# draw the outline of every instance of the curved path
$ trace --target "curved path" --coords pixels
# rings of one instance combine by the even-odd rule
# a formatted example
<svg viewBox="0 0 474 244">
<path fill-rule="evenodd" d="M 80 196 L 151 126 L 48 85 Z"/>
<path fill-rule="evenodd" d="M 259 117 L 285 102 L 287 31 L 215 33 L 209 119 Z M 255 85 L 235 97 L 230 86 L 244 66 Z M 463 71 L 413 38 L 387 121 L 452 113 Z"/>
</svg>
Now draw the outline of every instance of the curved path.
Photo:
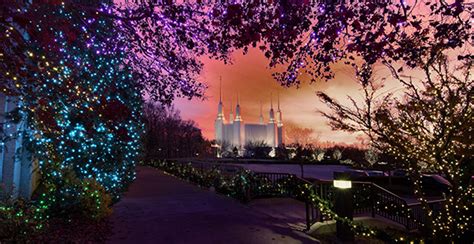
<svg viewBox="0 0 474 244">
<path fill-rule="evenodd" d="M 114 206 L 114 212 L 111 218 L 113 229 L 113 235 L 107 240 L 111 243 L 164 243 L 168 244 L 179 243 L 222 243 L 226 244 L 237 243 L 247 244 L 274 243 L 312 243 L 316 241 L 300 231 L 290 227 L 283 219 L 276 218 L 271 215 L 242 204 L 231 198 L 211 192 L 193 185 L 155 169 L 147 167 L 138 167 L 136 180 L 131 186 L 121 201 Z"/>
</svg>

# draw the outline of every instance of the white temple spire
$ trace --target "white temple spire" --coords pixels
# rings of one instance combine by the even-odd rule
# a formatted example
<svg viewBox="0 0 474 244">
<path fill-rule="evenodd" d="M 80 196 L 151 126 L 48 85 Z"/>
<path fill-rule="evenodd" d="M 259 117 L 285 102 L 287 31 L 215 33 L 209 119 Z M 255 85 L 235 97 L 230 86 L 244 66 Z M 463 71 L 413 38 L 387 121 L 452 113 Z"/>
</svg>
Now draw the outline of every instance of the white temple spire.
<svg viewBox="0 0 474 244">
<path fill-rule="evenodd" d="M 260 124 L 264 124 L 263 112 L 263 108 L 262 101 L 260 101 L 260 115 L 259 120 Z"/>
<path fill-rule="evenodd" d="M 230 103 L 230 110 L 229 119 L 229 123 L 233 123 L 234 119 L 233 108 L 233 103 L 231 98 Z"/>
<path fill-rule="evenodd" d="M 215 126 L 215 138 L 218 144 L 222 144 L 225 139 L 224 129 L 225 121 L 223 105 L 222 100 L 222 80 L 220 76 L 219 89 L 219 96 L 218 111 L 214 126 Z M 221 157 L 221 155 L 219 151 L 217 153 L 217 157 Z"/>
<path fill-rule="evenodd" d="M 278 92 L 278 103 L 277 116 L 276 120 L 277 118 L 277 125 L 278 127 L 282 127 L 283 126 L 282 115 L 282 114 L 280 106 L 280 97 Z"/>
<path fill-rule="evenodd" d="M 273 106 L 272 92 L 271 94 L 271 98 L 270 96 L 271 102 L 271 107 L 269 113 L 270 117 L 269 119 L 269 123 L 274 123 L 275 121 Z"/>
<path fill-rule="evenodd" d="M 236 112 L 235 121 L 242 121 L 240 107 L 240 97 L 238 91 L 237 93 L 237 99 Z"/>
<path fill-rule="evenodd" d="M 224 115 L 222 99 L 222 79 L 220 75 L 220 80 L 219 95 L 219 99 L 218 110 L 217 119 L 220 120 L 225 120 Z"/>
</svg>

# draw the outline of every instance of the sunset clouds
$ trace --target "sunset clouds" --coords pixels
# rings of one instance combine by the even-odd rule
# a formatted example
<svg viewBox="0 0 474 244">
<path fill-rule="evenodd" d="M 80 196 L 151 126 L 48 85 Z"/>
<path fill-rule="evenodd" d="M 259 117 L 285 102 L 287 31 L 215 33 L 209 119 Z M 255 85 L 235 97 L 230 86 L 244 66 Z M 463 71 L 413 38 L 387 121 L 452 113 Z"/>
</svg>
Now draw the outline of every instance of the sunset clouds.
<svg viewBox="0 0 474 244">
<path fill-rule="evenodd" d="M 205 65 L 200 80 L 209 86 L 206 92 L 206 100 L 179 100 L 174 104 L 181 112 L 182 118 L 196 120 L 205 137 L 209 139 L 214 139 L 214 121 L 216 116 L 219 97 L 219 76 L 222 76 L 223 101 L 227 120 L 229 115 L 231 100 L 234 108 L 237 100 L 237 93 L 240 94 L 241 105 L 244 122 L 257 122 L 260 110 L 260 102 L 262 102 L 265 120 L 268 120 L 268 111 L 270 107 L 270 95 L 273 94 L 274 107 L 276 108 L 277 94 L 279 94 L 284 123 L 287 122 L 314 129 L 315 137 L 319 137 L 321 141 L 333 141 L 339 143 L 351 143 L 356 142 L 356 135 L 331 130 L 326 121 L 317 111 L 327 109 L 315 95 L 316 91 L 324 91 L 338 99 L 344 100 L 347 95 L 355 95 L 359 94 L 357 85 L 353 77 L 353 70 L 347 67 L 341 67 L 337 69 L 336 78 L 328 82 L 322 81 L 312 84 L 305 84 L 298 88 L 294 87 L 288 88 L 280 86 L 270 75 L 277 70 L 268 68 L 268 61 L 259 50 L 251 49 L 247 55 L 237 52 L 232 55 L 233 63 L 227 65 L 222 62 L 208 59 L 204 60 Z"/>
</svg>

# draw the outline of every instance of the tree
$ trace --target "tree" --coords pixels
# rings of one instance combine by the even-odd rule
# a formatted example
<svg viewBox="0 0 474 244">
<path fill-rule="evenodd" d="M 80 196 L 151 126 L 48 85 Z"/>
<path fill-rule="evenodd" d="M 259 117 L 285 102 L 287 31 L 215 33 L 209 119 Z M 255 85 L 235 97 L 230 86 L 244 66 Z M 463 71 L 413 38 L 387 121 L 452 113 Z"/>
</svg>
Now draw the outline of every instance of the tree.
<svg viewBox="0 0 474 244">
<path fill-rule="evenodd" d="M 373 165 L 377 163 L 379 159 L 378 158 L 378 153 L 373 149 L 368 149 L 365 153 L 364 157 L 366 162 L 368 163 L 368 165 L 372 167 Z"/>
<path fill-rule="evenodd" d="M 302 73 L 308 73 L 313 83 L 319 78 L 329 79 L 334 76 L 331 65 L 341 61 L 355 66 L 361 59 L 370 64 L 381 60 L 406 62 L 411 68 L 417 64 L 411 59 L 415 56 L 428 56 L 432 45 L 452 49 L 462 46 L 470 37 L 470 5 L 459 0 L 449 4 L 444 1 L 416 1 L 412 4 L 403 1 L 393 4 L 389 2 L 360 3 L 356 2 L 349 4 L 339 1 L 317 4 L 285 1 L 201 4 L 187 3 L 156 4 L 154 0 L 147 0 L 121 4 L 84 4 L 80 1 L 44 4 L 41 0 L 37 0 L 28 8 L 32 11 L 16 11 L 18 6 L 9 3 L 2 6 L 1 29 L 8 35 L 2 36 L 2 49 L 4 57 L 16 57 L 5 61 L 7 67 L 21 67 L 28 64 L 30 69 L 36 69 L 36 62 L 26 62 L 32 58 L 24 52 L 30 44 L 21 38 L 20 31 L 10 20 L 15 20 L 21 26 L 41 27 L 43 32 L 52 26 L 29 22 L 61 5 L 69 9 L 80 9 L 89 15 L 109 19 L 116 23 L 109 30 L 122 35 L 120 50 L 126 53 L 125 65 L 132 68 L 134 76 L 141 88 L 155 99 L 168 104 L 177 96 L 190 98 L 202 96 L 205 86 L 196 80 L 196 75 L 203 69 L 198 57 L 206 55 L 229 62 L 228 53 L 240 47 L 245 52 L 251 47 L 259 47 L 270 60 L 271 66 L 290 62 L 287 71 L 274 75 L 284 86 L 300 85 Z M 19 90 L 11 78 L 4 77 L 9 91 Z M 21 72 L 21 78 L 29 75 Z M 94 34 L 101 40 L 99 33 Z M 38 8 L 42 5 L 49 8 Z"/>
<path fill-rule="evenodd" d="M 392 69 L 394 76 L 405 89 L 401 98 L 391 94 L 386 94 L 379 99 L 378 95 L 382 87 L 373 79 L 370 66 L 365 66 L 364 75 L 358 76 L 365 95 L 364 105 L 358 104 L 354 102 L 352 107 L 341 104 L 322 92 L 318 94 L 321 100 L 327 104 L 333 112 L 323 114 L 330 122 L 331 128 L 354 132 L 362 132 L 370 138 L 374 147 L 392 156 L 403 164 L 414 181 L 415 193 L 421 200 L 428 222 L 426 233 L 432 233 L 436 239 L 451 238 L 460 238 L 469 229 L 472 187 L 469 183 L 473 170 L 472 164 L 473 156 L 473 149 L 472 145 L 474 120 L 472 99 L 474 94 L 474 83 L 472 79 L 472 59 L 461 59 L 459 66 L 452 66 L 446 56 L 438 49 L 433 49 L 438 52 L 431 58 L 425 61 L 419 60 L 418 66 L 423 72 L 423 77 L 419 80 L 415 81 L 413 77 L 402 76 L 399 72 Z M 421 184 L 421 178 L 424 171 L 442 175 L 453 185 L 443 205 L 437 212 L 428 205 Z"/>
<path fill-rule="evenodd" d="M 334 77 L 333 64 L 344 62 L 355 67 L 362 61 L 370 65 L 382 60 L 390 63 L 399 61 L 412 68 L 417 67 L 419 58 L 429 58 L 432 54 L 432 47 L 439 49 L 454 49 L 469 45 L 472 35 L 471 11 L 473 6 L 461 0 L 457 0 L 450 4 L 445 1 L 427 1 L 374 2 L 370 3 L 360 2 L 353 2 L 349 4 L 338 2 L 303 6 L 291 13 L 305 14 L 299 25 L 299 29 L 289 24 L 285 26 L 295 31 L 304 30 L 299 36 L 285 44 L 269 39 L 264 39 L 271 44 L 267 54 L 271 59 L 271 64 L 280 63 L 290 63 L 286 71 L 275 74 L 275 78 L 284 86 L 299 85 L 302 81 L 303 74 L 308 74 L 312 82 L 322 79 L 328 80 Z M 308 27 L 307 19 L 312 23 Z M 280 51 L 285 48 L 285 52 Z"/>
<path fill-rule="evenodd" d="M 324 149 L 319 148 L 317 149 L 313 152 L 313 159 L 318 162 L 322 162 L 324 159 L 326 152 Z"/>
<path fill-rule="evenodd" d="M 201 131 L 196 125 L 194 121 L 186 121 L 181 118 L 179 112 L 172 107 L 168 107 L 160 104 L 148 101 L 143 108 L 143 115 L 146 133 L 143 137 L 144 143 L 144 160 L 148 161 L 156 159 L 163 159 L 189 157 L 206 156 L 212 156 L 211 143 L 203 137 Z"/>
<path fill-rule="evenodd" d="M 332 155 L 333 159 L 338 161 L 342 159 L 342 152 L 338 149 L 334 150 L 334 151 Z"/>
<path fill-rule="evenodd" d="M 244 147 L 245 151 L 245 156 L 247 157 L 259 159 L 263 159 L 268 158 L 272 148 L 267 145 L 264 141 L 248 141 L 245 145 Z"/>
<path fill-rule="evenodd" d="M 94 41 L 106 44 L 106 52 L 121 53 L 124 57 L 118 65 L 128 68 L 131 75 L 136 82 L 134 86 L 137 90 L 164 104 L 171 104 L 175 97 L 202 97 L 205 86 L 196 80 L 196 75 L 202 70 L 202 63 L 196 58 L 206 53 L 214 56 L 225 57 L 226 51 L 220 54 L 221 49 L 219 45 L 214 45 L 209 35 L 209 19 L 201 17 L 207 14 L 201 11 L 203 6 L 184 4 L 180 5 L 168 4 L 155 8 L 144 1 L 140 3 L 114 4 L 107 1 L 55 1 L 35 0 L 30 4 L 25 4 L 6 2 L 1 3 L 2 14 L 0 18 L 0 30 L 7 35 L 1 35 L 0 51 L 2 60 L 0 78 L 4 81 L 0 87 L 5 94 L 23 95 L 33 92 L 47 78 L 42 74 L 54 73 L 55 61 L 60 61 L 62 56 L 68 55 L 60 51 L 61 47 L 57 37 L 59 33 L 63 34 L 69 43 L 78 42 L 80 34 L 87 32 L 89 38 L 82 43 L 88 48 L 94 46 Z M 76 24 L 72 25 L 54 18 L 48 19 L 43 16 L 60 11 L 76 20 Z M 109 23 L 107 31 L 99 32 L 94 28 L 98 22 L 98 18 Z M 115 33 L 115 38 L 110 38 L 110 33 Z M 208 49 L 211 45 L 216 48 Z"/>
<path fill-rule="evenodd" d="M 451 5 L 444 1 L 416 1 L 412 4 L 401 1 L 397 4 L 388 3 L 331 4 L 320 10 L 322 14 L 317 14 L 307 42 L 299 42 L 298 51 L 286 59 L 292 61 L 287 71 L 275 76 L 284 85 L 298 85 L 302 81 L 298 78 L 304 73 L 310 74 L 312 83 L 319 78 L 329 79 L 335 76 L 330 65 L 339 62 L 344 62 L 355 67 L 366 99 L 363 106 L 351 99 L 353 107 L 344 106 L 323 93 L 319 94 L 320 98 L 330 106 L 335 113 L 325 113 L 333 128 L 349 131 L 361 131 L 370 136 L 373 143 L 405 164 L 415 181 L 416 193 L 422 200 L 426 216 L 430 219 L 427 233 L 434 234 L 435 238 L 458 238 L 468 229 L 467 224 L 470 220 L 467 213 L 470 187 L 459 187 L 461 183 L 468 186 L 468 177 L 473 174 L 468 162 L 472 161 L 472 150 L 460 135 L 470 141 L 472 120 L 471 110 L 472 82 L 469 77 L 472 60 L 472 23 L 470 22 L 472 6 L 462 1 L 455 1 Z M 421 170 L 425 168 L 443 174 L 453 185 L 452 191 L 438 216 L 433 217 L 420 188 Z M 390 93 L 375 103 L 376 91 L 381 89 L 380 84 L 372 81 L 372 66 L 380 62 L 392 72 L 392 76 L 406 88 L 403 99 L 395 99 Z M 420 71 L 423 76 L 422 81 L 416 81 L 414 75 L 402 77 L 404 72 Z M 452 56 L 458 56 L 458 60 L 446 61 L 447 52 Z M 311 18 L 316 16 L 307 14 Z"/>
<path fill-rule="evenodd" d="M 3 58 L 0 67 L 0 78 L 5 81 L 1 88 L 6 93 L 19 95 L 35 89 L 34 81 L 42 80 L 43 76 L 36 76 L 27 71 L 42 69 L 44 73 L 57 66 L 52 65 L 52 56 L 59 55 L 60 46 L 56 45 L 54 30 L 62 30 L 69 42 L 74 42 L 78 33 L 84 29 L 88 32 L 90 40 L 112 43 L 109 50 L 120 52 L 126 57 L 119 64 L 129 68 L 139 90 L 155 100 L 168 105 L 177 97 L 193 98 L 203 96 L 206 86 L 197 79 L 203 65 L 199 58 L 205 55 L 227 62 L 231 61 L 228 54 L 233 50 L 241 48 L 246 52 L 249 46 L 255 47 L 262 39 L 272 39 L 273 55 L 282 54 L 288 55 L 290 50 L 283 49 L 283 44 L 297 38 L 299 34 L 305 32 L 309 26 L 309 20 L 304 16 L 309 6 L 296 3 L 277 2 L 273 3 L 244 3 L 238 4 L 230 3 L 198 4 L 185 2 L 160 4 L 153 0 L 116 2 L 104 0 L 100 1 L 61 1 L 33 0 L 31 4 L 6 2 L 0 4 L 3 13 L 0 18 L 0 30 L 6 34 L 1 36 L 0 52 Z M 72 28 L 65 22 L 55 22 L 54 19 L 48 20 L 42 16 L 61 9 L 68 13 L 75 12 L 88 16 Z M 30 48 L 33 40 L 40 40 L 39 49 L 53 48 L 44 53 L 45 61 L 38 60 Z M 107 32 L 96 32 L 93 28 L 98 18 L 111 22 Z M 107 33 L 116 33 L 120 38 L 107 38 Z M 292 29 L 278 28 L 282 23 Z M 32 38 L 25 38 L 24 32 L 28 34 Z M 25 69 L 15 69 L 20 66 Z"/>
<path fill-rule="evenodd" d="M 275 159 L 284 160 L 289 160 L 290 158 L 290 154 L 289 156 L 290 150 L 288 150 L 285 144 L 284 144 L 275 148 Z"/>
<path fill-rule="evenodd" d="M 445 1 L 416 1 L 411 6 L 403 1 L 397 4 L 387 2 L 345 4 L 343 0 L 336 3 L 317 4 L 283 1 L 232 3 L 206 5 L 189 3 L 155 5 L 153 0 L 145 0 L 135 4 L 84 4 L 79 1 L 44 1 L 35 1 L 28 6 L 9 3 L 1 4 L 0 27 L 0 89 L 2 93 L 18 97 L 27 102 L 22 110 L 41 124 L 32 127 L 40 136 L 36 138 L 41 145 L 54 139 L 84 134 L 81 123 L 88 133 L 105 127 L 104 135 L 121 138 L 119 142 L 125 142 L 128 135 L 134 140 L 139 139 L 136 108 L 141 108 L 140 93 L 147 93 L 155 100 L 169 105 L 175 97 L 201 97 L 205 86 L 195 78 L 203 66 L 198 57 L 207 55 L 227 62 L 230 51 L 241 48 L 246 52 L 250 46 L 260 48 L 270 60 L 271 66 L 289 62 L 288 70 L 274 75 L 284 86 L 299 85 L 305 72 L 312 80 L 333 78 L 331 65 L 337 62 L 346 62 L 355 67 L 362 63 L 370 66 L 381 60 L 393 71 L 400 72 L 397 62 L 411 68 L 417 67 L 435 74 L 438 69 L 432 67 L 440 51 L 452 51 L 470 44 L 472 34 L 470 18 L 470 7 L 461 0 L 448 5 Z M 84 145 L 96 145 L 87 141 L 79 145 L 69 139 L 74 146 L 48 143 L 42 152 L 60 168 L 64 164 L 90 165 L 68 154 L 53 159 L 47 148 L 77 149 Z M 102 159 L 107 161 L 107 170 L 122 168 L 114 164 L 115 152 L 127 154 L 119 160 L 125 163 L 128 156 L 135 158 L 139 152 L 136 146 L 127 150 L 98 150 L 98 153 L 108 152 Z M 82 175 L 88 175 L 89 169 L 75 168 Z M 128 174 L 133 163 L 121 175 L 127 174 L 127 178 L 133 178 L 133 174 Z M 127 147 L 127 143 L 105 144 L 105 148 L 110 145 Z M 415 11 L 421 5 L 426 6 L 426 11 Z M 86 122 L 89 116 L 96 122 L 91 125 Z M 112 177 L 111 186 L 116 179 L 116 174 L 106 174 Z M 466 54 L 459 57 L 472 59 L 472 55 Z M 101 111 L 102 118 L 91 111 Z M 410 86 L 410 81 L 398 77 Z M 54 126 L 59 120 L 60 130 Z M 67 106 L 70 101 L 75 105 Z M 126 118 L 133 118 L 129 123 Z"/>
<path fill-rule="evenodd" d="M 120 194 L 135 177 L 135 166 L 139 159 L 141 134 L 143 130 L 140 115 L 142 99 L 129 67 L 123 65 L 126 55 L 121 52 L 123 37 L 120 33 L 107 31 L 114 28 L 114 22 L 91 13 L 71 8 L 65 4 L 23 4 L 18 6 L 10 1 L 0 3 L 0 74 L 0 95 L 16 103 L 16 109 L 4 115 L 11 118 L 22 118 L 8 120 L 6 127 L 10 126 L 18 128 L 14 132 L 0 131 L 1 144 L 16 137 L 22 139 L 21 147 L 15 153 L 15 158 L 26 154 L 25 162 L 38 161 L 41 178 L 41 182 L 36 199 L 29 210 L 17 212 L 22 215 L 27 212 L 32 213 L 25 216 L 25 222 L 33 224 L 35 230 L 43 229 L 48 218 L 60 215 L 67 217 L 81 208 L 85 218 L 103 218 L 108 212 L 111 196 L 117 200 Z M 2 215 L 6 209 L 1 206 Z"/>
<path fill-rule="evenodd" d="M 294 144 L 298 144 L 305 145 L 315 143 L 317 140 L 317 138 L 314 138 L 314 129 L 301 127 L 293 123 L 287 123 L 284 128 L 285 130 L 285 141 L 290 142 Z"/>
</svg>

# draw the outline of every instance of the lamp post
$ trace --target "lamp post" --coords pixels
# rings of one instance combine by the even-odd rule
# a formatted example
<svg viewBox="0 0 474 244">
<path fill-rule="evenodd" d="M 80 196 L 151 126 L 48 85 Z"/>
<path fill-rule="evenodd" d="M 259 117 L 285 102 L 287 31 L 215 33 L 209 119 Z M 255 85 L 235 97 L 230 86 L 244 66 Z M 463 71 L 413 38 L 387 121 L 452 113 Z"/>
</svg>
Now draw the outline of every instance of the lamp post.
<svg viewBox="0 0 474 244">
<path fill-rule="evenodd" d="M 349 174 L 340 172 L 334 172 L 334 178 L 333 185 L 335 189 L 335 211 L 338 216 L 344 218 L 351 220 L 353 219 L 353 202 L 352 183 Z M 338 220 L 336 222 L 336 232 L 338 239 L 344 242 L 354 242 L 354 234 L 351 229 L 351 227 L 348 223 Z"/>
<path fill-rule="evenodd" d="M 216 144 L 211 144 L 212 149 L 213 148 L 216 148 L 216 156 L 217 158 L 221 158 L 221 154 L 220 152 L 221 146 L 219 144 L 215 143 Z"/>
</svg>

